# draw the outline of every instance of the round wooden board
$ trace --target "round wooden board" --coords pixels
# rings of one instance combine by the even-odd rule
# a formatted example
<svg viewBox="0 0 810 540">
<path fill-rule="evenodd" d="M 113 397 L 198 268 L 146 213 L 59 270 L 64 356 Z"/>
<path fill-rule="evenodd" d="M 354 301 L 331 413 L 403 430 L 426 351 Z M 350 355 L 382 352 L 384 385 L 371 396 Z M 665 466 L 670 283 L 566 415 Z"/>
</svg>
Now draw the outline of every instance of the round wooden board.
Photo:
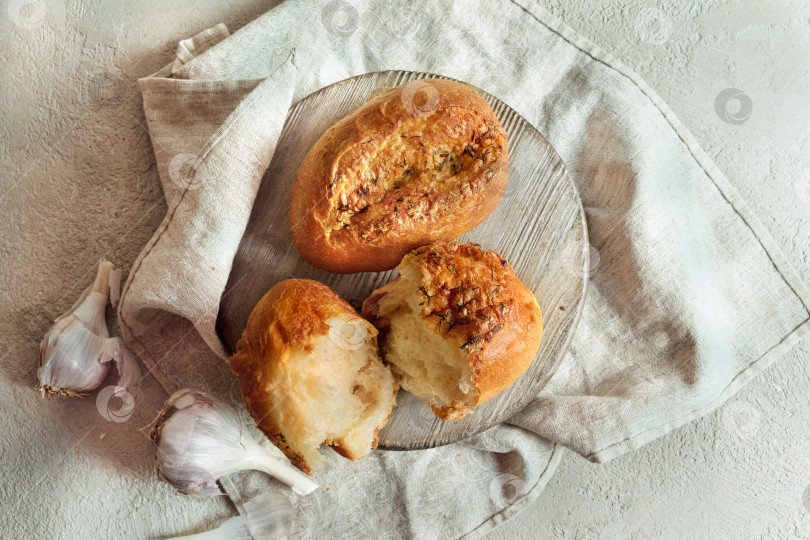
<svg viewBox="0 0 810 540">
<path fill-rule="evenodd" d="M 506 390 L 478 407 L 463 419 L 443 421 L 435 417 L 423 401 L 401 389 L 389 423 L 379 432 L 379 448 L 408 450 L 435 447 L 461 440 L 506 420 L 522 408 L 544 387 L 560 363 L 571 340 L 585 302 L 589 249 L 584 214 L 578 194 L 561 159 L 539 132 L 503 102 L 479 89 L 507 132 L 511 167 L 506 191 L 497 209 L 478 227 L 459 238 L 499 252 L 511 264 L 520 280 L 534 293 L 541 308 L 545 327 L 540 348 L 530 368 Z M 298 256 L 288 225 L 288 207 L 296 174 L 303 158 L 326 129 L 377 94 L 411 80 L 441 76 L 424 73 L 390 71 L 365 74 L 332 84 L 302 99 L 290 109 L 272 162 L 263 178 L 246 231 L 238 249 L 218 317 L 217 330 L 232 352 L 257 301 L 277 282 L 290 277 L 315 279 L 327 284 L 357 309 L 372 291 L 395 277 L 395 271 L 338 275 L 314 268 Z"/>
</svg>

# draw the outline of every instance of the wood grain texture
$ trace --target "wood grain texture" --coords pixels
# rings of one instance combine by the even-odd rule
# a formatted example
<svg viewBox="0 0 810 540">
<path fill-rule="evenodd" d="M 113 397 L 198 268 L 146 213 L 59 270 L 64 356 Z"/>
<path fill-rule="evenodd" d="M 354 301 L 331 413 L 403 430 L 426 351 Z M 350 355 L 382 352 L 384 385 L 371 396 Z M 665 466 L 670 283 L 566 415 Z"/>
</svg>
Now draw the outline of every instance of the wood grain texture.
<svg viewBox="0 0 810 540">
<path fill-rule="evenodd" d="M 508 134 L 510 157 L 509 180 L 501 204 L 482 224 L 460 238 L 499 252 L 513 267 L 518 277 L 534 294 L 542 310 L 545 328 L 541 346 L 530 368 L 505 391 L 475 409 L 473 414 L 457 420 L 443 421 L 435 417 L 423 401 L 401 389 L 389 424 L 379 432 L 381 449 L 417 449 L 435 447 L 467 438 L 512 416 L 529 402 L 546 384 L 561 361 L 570 342 L 585 301 L 589 248 L 584 214 L 579 197 L 560 157 L 533 127 L 503 102 L 479 89 Z M 371 291 L 396 277 L 395 271 L 341 275 L 315 269 L 297 254 L 288 225 L 288 207 L 297 170 L 309 150 L 327 128 L 380 92 L 411 80 L 440 76 L 424 73 L 392 71 L 359 75 L 324 88 L 304 98 L 291 108 L 273 159 L 263 179 L 246 230 L 235 257 L 226 291 L 221 300 L 217 329 L 232 352 L 258 299 L 277 282 L 290 277 L 316 279 L 330 286 L 358 310 Z"/>
</svg>

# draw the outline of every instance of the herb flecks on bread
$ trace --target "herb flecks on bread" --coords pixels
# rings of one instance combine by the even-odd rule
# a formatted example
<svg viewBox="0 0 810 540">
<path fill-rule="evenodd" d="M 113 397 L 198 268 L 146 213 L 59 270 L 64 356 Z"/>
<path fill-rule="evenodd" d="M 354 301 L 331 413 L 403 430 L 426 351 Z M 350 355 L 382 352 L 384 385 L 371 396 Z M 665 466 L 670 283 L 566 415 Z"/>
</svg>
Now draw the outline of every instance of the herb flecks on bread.
<svg viewBox="0 0 810 540">
<path fill-rule="evenodd" d="M 401 276 L 372 293 L 363 306 L 363 312 L 381 331 L 383 357 L 400 379 L 402 387 L 429 402 L 435 414 L 444 420 L 463 416 L 510 385 L 529 367 L 539 347 L 543 326 L 541 313 L 533 294 L 520 282 L 507 262 L 495 252 L 482 250 L 476 243 L 439 242 L 408 253 L 397 268 Z"/>
<path fill-rule="evenodd" d="M 508 173 L 507 136 L 490 107 L 472 86 L 450 80 L 428 79 L 409 82 L 378 95 L 327 130 L 306 156 L 297 174 L 289 208 L 289 218 L 292 235 L 299 253 L 314 266 L 333 272 L 379 271 L 394 268 L 406 253 L 417 247 L 439 240 L 452 240 L 481 223 L 497 206 L 505 189 Z"/>
</svg>

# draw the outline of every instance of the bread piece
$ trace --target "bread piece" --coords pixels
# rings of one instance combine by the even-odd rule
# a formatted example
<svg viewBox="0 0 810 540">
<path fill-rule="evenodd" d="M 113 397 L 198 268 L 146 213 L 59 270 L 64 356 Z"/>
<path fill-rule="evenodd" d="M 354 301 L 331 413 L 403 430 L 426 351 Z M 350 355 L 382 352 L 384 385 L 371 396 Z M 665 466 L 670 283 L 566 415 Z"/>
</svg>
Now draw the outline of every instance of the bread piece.
<svg viewBox="0 0 810 540">
<path fill-rule="evenodd" d="M 429 402 L 435 415 L 445 420 L 460 417 L 470 412 L 469 407 L 480 405 L 509 386 L 529 367 L 539 348 L 543 327 L 541 311 L 532 293 L 520 282 L 507 262 L 497 253 L 481 249 L 476 243 L 440 242 L 416 249 L 406 256 L 397 268 L 401 275 L 374 292 L 364 303 L 362 311 L 381 331 L 383 357 L 398 377 L 403 388 Z"/>
<path fill-rule="evenodd" d="M 361 318 L 350 305 L 327 286 L 313 280 L 291 279 L 277 283 L 260 301 L 249 316 L 247 326 L 229 363 L 239 382 L 243 399 L 259 428 L 302 471 L 311 474 L 325 459 L 319 451 L 321 443 L 330 445 L 343 456 L 353 460 L 366 456 L 377 444 L 377 431 L 388 422 L 399 386 L 388 368 L 380 361 L 376 329 L 367 321 Z"/>
<path fill-rule="evenodd" d="M 299 253 L 314 266 L 333 272 L 381 271 L 394 268 L 408 251 L 437 240 L 452 240 L 482 222 L 498 205 L 506 185 L 508 173 L 507 138 L 492 110 L 471 86 L 449 80 L 427 79 L 411 82 L 391 89 L 374 98 L 328 129 L 308 153 L 299 169 L 291 197 L 289 217 L 292 234 Z"/>
</svg>

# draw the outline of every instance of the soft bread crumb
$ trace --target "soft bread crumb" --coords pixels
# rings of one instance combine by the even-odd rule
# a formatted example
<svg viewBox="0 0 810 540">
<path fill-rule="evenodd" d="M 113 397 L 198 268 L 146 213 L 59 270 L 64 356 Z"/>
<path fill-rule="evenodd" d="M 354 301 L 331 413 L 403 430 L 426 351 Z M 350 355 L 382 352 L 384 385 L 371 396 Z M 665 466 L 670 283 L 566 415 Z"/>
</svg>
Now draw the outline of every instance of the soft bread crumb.
<svg viewBox="0 0 810 540">
<path fill-rule="evenodd" d="M 284 368 L 277 371 L 276 376 L 268 382 L 267 389 L 274 397 L 277 407 L 273 413 L 276 417 L 275 421 L 291 450 L 300 454 L 312 469 L 317 469 L 325 459 L 318 449 L 322 443 L 335 446 L 351 459 L 358 459 L 369 454 L 373 444 L 377 427 L 386 420 L 391 410 L 391 401 L 397 389 L 392 373 L 379 360 L 375 337 L 369 333 L 369 337 L 356 349 L 336 343 L 329 335 L 320 336 L 312 340 L 312 351 L 294 350 Z M 346 324 L 340 318 L 328 321 L 329 329 Z M 369 324 L 359 319 L 354 319 L 354 324 Z"/>
<path fill-rule="evenodd" d="M 302 471 L 311 474 L 326 459 L 320 452 L 320 444 L 329 444 L 340 454 L 353 460 L 365 457 L 377 443 L 377 432 L 389 419 L 399 386 L 393 375 L 380 359 L 376 328 L 358 315 L 350 305 L 324 284 L 311 280 L 289 279 L 276 285 L 262 298 L 250 315 L 247 326 L 229 363 L 238 378 L 243 398 L 258 427 Z"/>
<path fill-rule="evenodd" d="M 419 297 L 412 292 L 420 288 L 420 275 L 415 272 L 409 272 L 402 276 L 379 303 L 378 317 L 386 319 L 388 328 L 383 348 L 383 354 L 398 376 L 403 388 L 428 402 L 434 407 L 458 409 L 460 404 L 476 402 L 477 392 L 472 383 L 472 374 L 467 353 L 459 347 L 455 341 L 446 339 L 431 329 L 437 323 L 424 319 L 421 315 L 422 307 L 418 304 Z M 464 407 L 460 407 L 462 415 L 469 411 Z"/>
</svg>

